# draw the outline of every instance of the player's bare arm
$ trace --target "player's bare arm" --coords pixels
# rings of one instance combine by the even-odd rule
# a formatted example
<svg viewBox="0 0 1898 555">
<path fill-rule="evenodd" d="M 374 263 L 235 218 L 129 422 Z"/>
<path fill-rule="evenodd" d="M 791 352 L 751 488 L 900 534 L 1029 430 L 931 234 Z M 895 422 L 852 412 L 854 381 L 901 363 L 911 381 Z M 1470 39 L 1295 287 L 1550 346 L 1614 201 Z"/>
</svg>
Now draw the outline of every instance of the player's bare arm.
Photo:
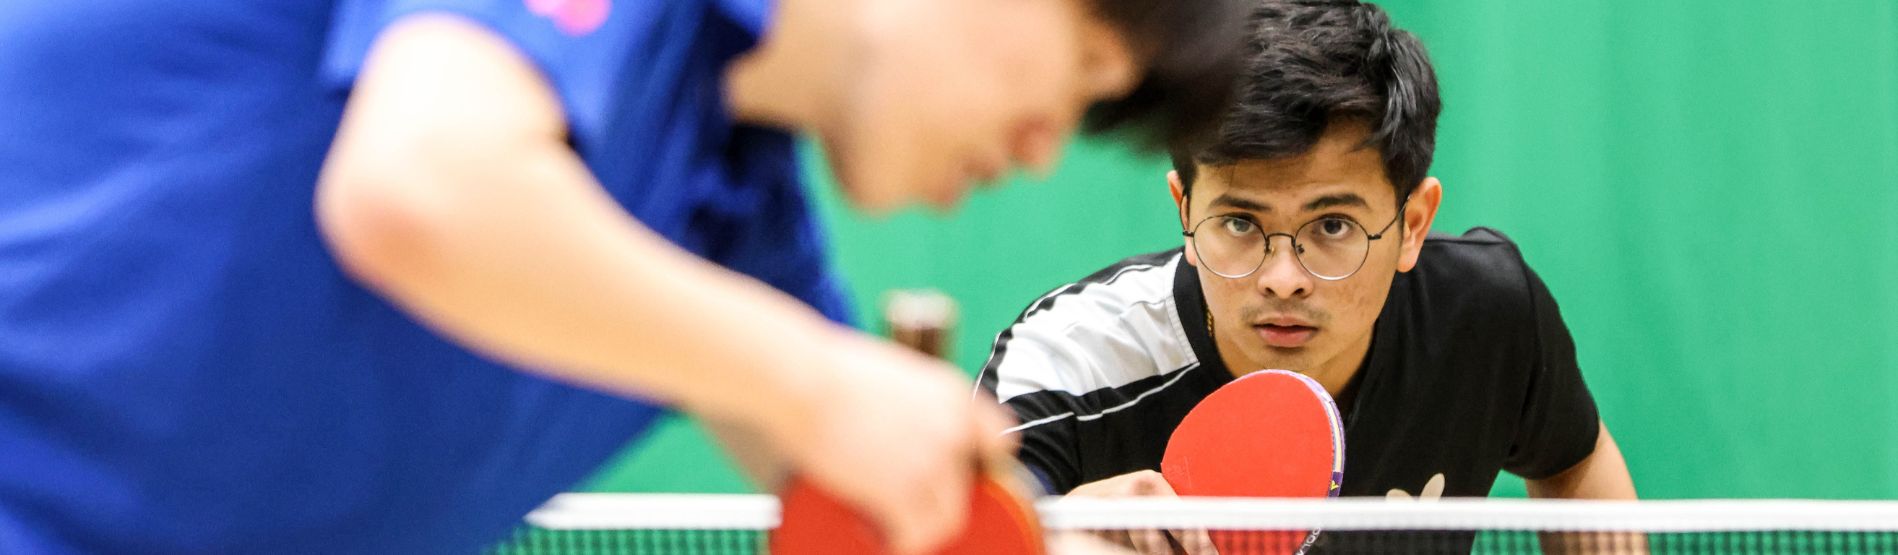
<svg viewBox="0 0 1898 555">
<path fill-rule="evenodd" d="M 772 448 L 893 526 L 897 545 L 926 545 L 954 530 L 969 477 L 947 454 L 993 444 L 1002 416 L 967 403 L 966 387 L 952 368 L 837 327 L 786 295 L 686 253 L 637 223 L 606 196 L 568 145 L 558 100 L 532 67 L 503 41 L 457 18 L 422 17 L 391 27 L 372 52 L 325 168 L 316 205 L 326 238 L 350 272 L 445 334 L 486 353 L 557 378 L 625 395 L 659 399 L 691 412 L 760 429 Z"/>
</svg>

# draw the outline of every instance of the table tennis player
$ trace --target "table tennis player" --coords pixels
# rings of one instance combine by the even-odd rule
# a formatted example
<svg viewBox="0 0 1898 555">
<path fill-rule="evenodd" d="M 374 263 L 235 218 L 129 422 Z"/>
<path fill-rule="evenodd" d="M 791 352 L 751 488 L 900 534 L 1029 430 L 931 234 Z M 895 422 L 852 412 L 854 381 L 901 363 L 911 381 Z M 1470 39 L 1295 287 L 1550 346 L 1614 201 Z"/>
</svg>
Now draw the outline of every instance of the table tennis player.
<svg viewBox="0 0 1898 555">
<path fill-rule="evenodd" d="M 1178 153 L 1167 179 L 1183 233 L 1181 247 L 1126 259 L 1037 299 L 999 337 L 977 382 L 1017 414 L 1022 460 L 1053 493 L 1075 495 L 1172 495 L 1158 471 L 1171 432 L 1200 400 L 1237 376 L 1264 369 L 1291 369 L 1314 379 L 1333 398 L 1345 424 L 1342 495 L 1403 497 L 1486 496 L 1501 470 L 1523 477 L 1533 497 L 1633 498 L 1633 481 L 1577 367 L 1575 350 L 1554 298 L 1511 241 L 1499 231 L 1479 227 L 1460 235 L 1429 234 L 1445 188 L 1429 175 L 1440 103 L 1434 71 L 1418 38 L 1394 26 L 1384 11 L 1370 3 L 1273 0 L 1263 3 L 1239 99 L 1214 138 L 1195 152 Z M 1232 442 L 1270 437 L 1271 430 L 1234 430 Z"/>
<path fill-rule="evenodd" d="M 669 407 L 752 431 L 808 477 L 872 514 L 902 548 L 942 541 L 960 519 L 972 459 L 1002 447 L 1003 410 L 971 403 L 954 368 L 853 333 L 801 180 L 792 133 L 815 136 L 855 205 L 878 211 L 921 200 L 943 207 L 1013 167 L 1047 168 L 1086 113 L 1097 129 L 1133 129 L 1155 144 L 1213 122 L 1229 91 L 1243 16 L 1238 0 L 406 0 L 19 2 L 0 5 L 0 549 L 3 553 L 467 553 L 503 536 L 531 508 L 584 477 Z"/>
</svg>

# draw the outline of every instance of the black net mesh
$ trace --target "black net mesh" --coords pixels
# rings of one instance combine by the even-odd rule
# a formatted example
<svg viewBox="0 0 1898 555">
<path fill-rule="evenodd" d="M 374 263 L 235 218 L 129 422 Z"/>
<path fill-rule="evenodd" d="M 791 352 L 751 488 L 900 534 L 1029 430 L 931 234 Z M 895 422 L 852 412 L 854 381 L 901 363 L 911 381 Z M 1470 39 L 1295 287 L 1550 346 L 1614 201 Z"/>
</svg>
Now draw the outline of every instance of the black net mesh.
<svg viewBox="0 0 1898 555">
<path fill-rule="evenodd" d="M 677 554 L 742 555 L 768 552 L 766 532 L 758 530 L 550 530 L 528 527 L 514 533 L 514 537 L 491 550 L 495 555 L 556 555 Z"/>
<path fill-rule="evenodd" d="M 1684 554 L 1853 554 L 1898 553 L 1898 533 L 1852 531 L 1738 531 L 1681 533 L 1548 533 L 1512 530 L 1488 531 L 1399 531 L 1320 534 L 1305 553 L 1381 554 L 1386 553 L 1449 554 L 1623 553 Z M 769 553 L 766 534 L 761 531 L 655 530 L 611 530 L 555 531 L 528 528 L 490 552 L 499 555 L 734 554 Z M 1294 553 L 1305 543 L 1302 533 L 1240 532 L 1234 542 L 1219 542 L 1222 555 Z"/>
</svg>

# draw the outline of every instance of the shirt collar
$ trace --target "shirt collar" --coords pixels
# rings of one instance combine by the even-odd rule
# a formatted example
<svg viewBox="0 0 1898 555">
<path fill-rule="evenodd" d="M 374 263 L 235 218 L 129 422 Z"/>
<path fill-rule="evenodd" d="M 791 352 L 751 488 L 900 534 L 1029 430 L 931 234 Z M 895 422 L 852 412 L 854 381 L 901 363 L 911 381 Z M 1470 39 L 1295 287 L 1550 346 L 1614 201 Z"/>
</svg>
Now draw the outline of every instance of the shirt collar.
<svg viewBox="0 0 1898 555">
<path fill-rule="evenodd" d="M 767 28 L 777 2 L 773 0 L 712 0 L 715 11 L 739 27 L 749 32 L 754 41 L 761 37 Z"/>
<path fill-rule="evenodd" d="M 1233 378 L 1220 355 L 1215 341 L 1208 329 L 1208 312 L 1196 267 L 1185 260 L 1184 248 L 1181 247 L 1174 278 L 1173 289 L 1176 308 L 1183 331 L 1202 371 L 1219 384 L 1230 382 Z"/>
</svg>

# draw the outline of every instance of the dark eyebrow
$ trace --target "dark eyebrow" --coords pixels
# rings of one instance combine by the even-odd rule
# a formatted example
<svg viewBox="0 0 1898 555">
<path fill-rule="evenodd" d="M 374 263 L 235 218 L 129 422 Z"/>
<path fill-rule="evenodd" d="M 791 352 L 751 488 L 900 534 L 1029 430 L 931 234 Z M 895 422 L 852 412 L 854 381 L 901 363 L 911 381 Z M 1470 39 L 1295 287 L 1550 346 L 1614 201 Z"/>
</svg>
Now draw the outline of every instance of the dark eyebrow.
<svg viewBox="0 0 1898 555">
<path fill-rule="evenodd" d="M 1235 208 L 1246 211 L 1262 213 L 1268 213 L 1271 211 L 1269 206 L 1245 198 L 1234 196 L 1229 193 L 1222 193 L 1211 201 L 1211 206 L 1225 206 Z"/>
<path fill-rule="evenodd" d="M 1320 197 L 1309 202 L 1304 206 L 1304 210 L 1308 212 L 1337 207 L 1350 206 L 1369 209 L 1369 203 L 1358 195 L 1351 193 L 1340 193 Z"/>
</svg>

